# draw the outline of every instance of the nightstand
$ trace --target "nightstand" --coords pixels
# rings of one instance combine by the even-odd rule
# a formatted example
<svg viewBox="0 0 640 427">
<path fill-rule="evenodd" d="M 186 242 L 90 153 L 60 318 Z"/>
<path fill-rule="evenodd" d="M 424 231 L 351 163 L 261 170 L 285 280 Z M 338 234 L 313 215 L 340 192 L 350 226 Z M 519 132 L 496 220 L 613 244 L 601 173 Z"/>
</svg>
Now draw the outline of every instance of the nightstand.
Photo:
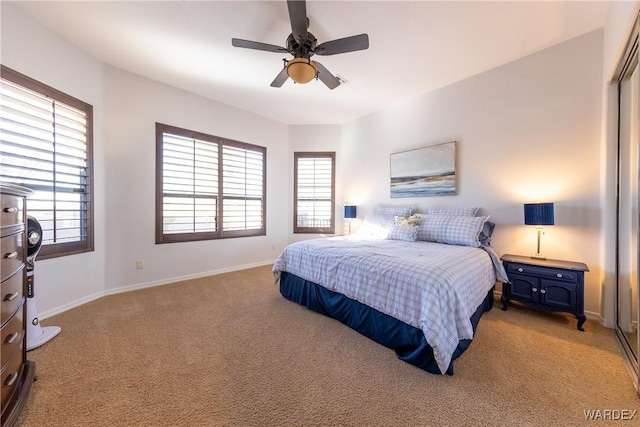
<svg viewBox="0 0 640 427">
<path fill-rule="evenodd" d="M 590 271 L 585 263 L 549 259 L 542 260 L 524 256 L 505 254 L 501 258 L 509 279 L 511 283 L 503 283 L 501 301 L 503 306 L 502 310 L 506 310 L 509 300 L 519 301 L 529 307 L 554 312 L 566 312 L 575 315 L 578 320 L 577 325 L 577 330 L 584 331 L 582 326 L 586 320 L 584 313 L 584 272 Z"/>
</svg>

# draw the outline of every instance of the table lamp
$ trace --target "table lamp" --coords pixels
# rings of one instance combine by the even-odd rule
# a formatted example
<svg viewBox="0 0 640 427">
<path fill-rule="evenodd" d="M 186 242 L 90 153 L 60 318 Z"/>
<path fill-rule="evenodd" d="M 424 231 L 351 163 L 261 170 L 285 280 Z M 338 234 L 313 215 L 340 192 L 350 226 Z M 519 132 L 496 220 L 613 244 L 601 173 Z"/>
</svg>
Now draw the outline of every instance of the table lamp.
<svg viewBox="0 0 640 427">
<path fill-rule="evenodd" d="M 351 219 L 356 218 L 356 206 L 352 205 L 345 205 L 344 208 L 344 218 L 348 220 L 348 234 L 350 234 L 350 229 Z"/>
<path fill-rule="evenodd" d="M 554 203 L 533 203 L 531 204 L 524 204 L 524 221 L 526 225 L 535 225 L 537 230 L 537 249 L 536 254 L 532 255 L 531 258 L 540 259 L 544 260 L 546 257 L 540 253 L 540 248 L 541 236 L 543 233 L 543 226 L 548 225 L 554 225 Z"/>
</svg>

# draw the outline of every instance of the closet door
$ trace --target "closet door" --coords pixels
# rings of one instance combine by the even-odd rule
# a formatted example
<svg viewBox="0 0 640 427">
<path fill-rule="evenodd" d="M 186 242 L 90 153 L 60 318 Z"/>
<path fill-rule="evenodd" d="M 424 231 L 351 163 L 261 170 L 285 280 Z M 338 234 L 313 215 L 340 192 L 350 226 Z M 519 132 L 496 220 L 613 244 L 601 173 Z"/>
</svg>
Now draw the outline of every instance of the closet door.
<svg viewBox="0 0 640 427">
<path fill-rule="evenodd" d="M 640 262 L 639 233 L 640 232 L 639 189 L 640 169 L 639 165 L 640 139 L 640 72 L 638 68 L 638 43 L 636 26 L 624 63 L 618 82 L 619 96 L 618 194 L 617 259 L 617 332 L 634 375 L 634 379 L 638 385 L 640 342 L 638 333 L 639 301 L 639 290 L 638 273 Z"/>
</svg>

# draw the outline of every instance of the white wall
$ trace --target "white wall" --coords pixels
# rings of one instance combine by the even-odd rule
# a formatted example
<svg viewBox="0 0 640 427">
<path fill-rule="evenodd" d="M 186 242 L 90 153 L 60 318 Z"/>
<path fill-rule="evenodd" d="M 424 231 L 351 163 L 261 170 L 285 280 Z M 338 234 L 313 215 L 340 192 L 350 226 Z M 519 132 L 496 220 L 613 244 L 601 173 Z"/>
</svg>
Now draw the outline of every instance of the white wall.
<svg viewBox="0 0 640 427">
<path fill-rule="evenodd" d="M 342 197 L 352 200 L 359 206 L 358 218 L 371 213 L 377 203 L 410 203 L 422 206 L 478 206 L 497 223 L 492 244 L 499 254 L 509 253 L 529 255 L 536 250 L 536 233 L 533 227 L 523 225 L 523 203 L 543 201 L 555 202 L 555 226 L 547 227 L 542 243 L 542 253 L 552 258 L 585 262 L 591 270 L 586 276 L 585 309 L 593 316 L 600 313 L 600 272 L 602 268 L 599 245 L 602 216 L 600 204 L 600 159 L 603 31 L 599 30 L 443 88 L 407 101 L 344 126 L 341 155 L 347 168 L 341 170 L 343 185 Z M 457 140 L 458 195 L 402 199 L 391 199 L 389 195 L 389 153 Z"/>
<path fill-rule="evenodd" d="M 95 197 L 94 203 L 95 251 L 61 258 L 36 261 L 35 286 L 36 300 L 39 313 L 55 310 L 62 311 L 80 303 L 102 296 L 105 285 L 105 267 L 104 263 L 105 245 L 105 167 L 104 121 L 102 69 L 101 63 L 88 56 L 35 22 L 9 3 L 1 1 L 1 58 L 2 64 L 92 105 L 94 114 L 94 175 Z"/>
<path fill-rule="evenodd" d="M 104 66 L 105 90 L 106 191 L 107 203 L 106 228 L 108 237 L 106 247 L 106 289 L 108 293 L 126 288 L 165 283 L 185 278 L 202 276 L 272 262 L 288 241 L 288 224 L 281 208 L 289 205 L 290 193 L 281 190 L 289 187 L 289 137 L 286 125 L 117 69 Z M 263 236 L 183 243 L 155 244 L 155 122 L 184 128 L 261 146 L 267 147 L 267 235 Z M 144 260 L 144 269 L 136 270 L 137 260 Z"/>
</svg>

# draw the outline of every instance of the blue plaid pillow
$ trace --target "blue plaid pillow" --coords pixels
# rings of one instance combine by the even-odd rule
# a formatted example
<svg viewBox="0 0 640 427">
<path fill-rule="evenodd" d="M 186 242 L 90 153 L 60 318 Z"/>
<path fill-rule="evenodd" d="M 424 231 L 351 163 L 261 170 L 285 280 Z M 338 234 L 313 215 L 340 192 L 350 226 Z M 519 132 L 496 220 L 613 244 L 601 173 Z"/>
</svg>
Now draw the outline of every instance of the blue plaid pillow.
<svg viewBox="0 0 640 427">
<path fill-rule="evenodd" d="M 472 216 L 472 217 L 476 215 L 480 207 L 472 207 L 470 208 L 426 208 L 426 214 L 431 215 L 436 215 L 459 216 Z"/>
<path fill-rule="evenodd" d="M 431 215 L 426 215 L 422 219 L 418 228 L 418 234 L 417 239 L 420 240 L 464 246 L 480 247 L 479 235 L 483 228 L 484 224 L 489 218 L 489 216 L 481 217 L 459 216 Z"/>
<path fill-rule="evenodd" d="M 490 246 L 491 238 L 496 224 L 490 221 L 486 221 L 484 224 L 482 229 L 479 235 L 479 240 L 482 246 Z"/>
<path fill-rule="evenodd" d="M 380 216 L 385 217 L 392 218 L 396 216 L 402 217 L 406 217 L 411 215 L 412 210 L 412 206 L 395 206 L 387 205 L 389 206 L 379 205 L 376 209 L 376 216 Z"/>
<path fill-rule="evenodd" d="M 417 240 L 418 228 L 417 226 L 410 226 L 394 225 L 390 230 L 387 239 L 390 240 L 397 240 L 409 242 L 413 242 Z"/>
</svg>

